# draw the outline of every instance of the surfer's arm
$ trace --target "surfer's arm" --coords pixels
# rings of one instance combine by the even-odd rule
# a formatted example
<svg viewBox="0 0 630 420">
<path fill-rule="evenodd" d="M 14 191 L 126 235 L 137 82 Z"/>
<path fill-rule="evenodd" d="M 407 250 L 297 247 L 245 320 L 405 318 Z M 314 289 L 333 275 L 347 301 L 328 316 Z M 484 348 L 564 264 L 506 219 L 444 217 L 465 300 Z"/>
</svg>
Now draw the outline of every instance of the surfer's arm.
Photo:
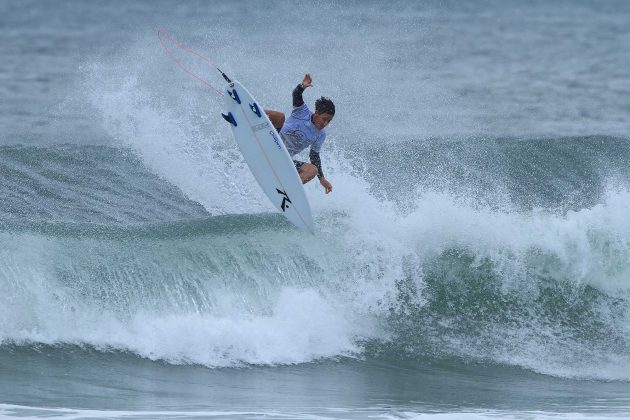
<svg viewBox="0 0 630 420">
<path fill-rule="evenodd" d="M 293 107 L 299 107 L 303 105 L 304 101 L 302 97 L 302 93 L 304 92 L 304 88 L 302 84 L 298 84 L 293 91 L 292 95 L 293 97 Z"/>
<path fill-rule="evenodd" d="M 302 97 L 304 90 L 312 85 L 312 79 L 310 74 L 306 74 L 302 82 L 296 86 L 292 93 L 293 99 L 293 107 L 299 107 L 303 105 L 304 101 Z"/>
<path fill-rule="evenodd" d="M 310 160 L 313 165 L 317 167 L 318 172 L 317 176 L 319 179 L 320 183 L 325 189 L 326 193 L 332 192 L 332 185 L 325 177 L 322 170 L 320 154 L 311 148 L 309 155 Z"/>
<path fill-rule="evenodd" d="M 317 167 L 318 171 L 317 177 L 320 178 L 324 177 L 321 165 L 321 161 L 320 154 L 314 150 L 312 149 L 311 148 L 309 155 L 309 156 L 311 163 Z"/>
</svg>

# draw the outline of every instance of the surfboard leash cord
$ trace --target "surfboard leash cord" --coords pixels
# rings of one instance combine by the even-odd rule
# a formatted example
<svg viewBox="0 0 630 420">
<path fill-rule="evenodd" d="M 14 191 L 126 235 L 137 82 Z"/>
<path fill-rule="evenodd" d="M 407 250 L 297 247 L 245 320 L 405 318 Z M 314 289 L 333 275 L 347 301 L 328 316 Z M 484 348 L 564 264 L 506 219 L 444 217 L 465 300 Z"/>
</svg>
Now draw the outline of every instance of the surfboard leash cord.
<svg viewBox="0 0 630 420">
<path fill-rule="evenodd" d="M 163 38 L 167 38 L 170 43 L 179 49 L 187 53 L 197 57 L 204 61 L 208 65 L 216 69 L 228 83 L 232 83 L 232 79 L 225 74 L 212 60 L 186 46 L 178 41 L 168 32 L 163 28 L 159 27 L 157 31 L 159 41 L 166 53 L 175 63 L 179 67 L 186 73 L 208 87 L 220 96 L 224 96 L 222 90 L 217 88 L 211 83 L 203 77 L 192 70 L 181 62 L 181 61 L 167 44 Z"/>
</svg>

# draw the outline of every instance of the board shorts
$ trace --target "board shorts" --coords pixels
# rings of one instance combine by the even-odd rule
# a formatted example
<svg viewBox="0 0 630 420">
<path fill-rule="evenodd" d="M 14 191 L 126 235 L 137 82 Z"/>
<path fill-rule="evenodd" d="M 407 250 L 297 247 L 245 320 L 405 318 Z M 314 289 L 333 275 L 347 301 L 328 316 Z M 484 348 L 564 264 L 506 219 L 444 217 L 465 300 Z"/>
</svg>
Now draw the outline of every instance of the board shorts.
<svg viewBox="0 0 630 420">
<path fill-rule="evenodd" d="M 297 170 L 299 174 L 299 171 L 300 167 L 306 163 L 306 162 L 295 160 L 293 160 L 293 162 Z"/>
</svg>

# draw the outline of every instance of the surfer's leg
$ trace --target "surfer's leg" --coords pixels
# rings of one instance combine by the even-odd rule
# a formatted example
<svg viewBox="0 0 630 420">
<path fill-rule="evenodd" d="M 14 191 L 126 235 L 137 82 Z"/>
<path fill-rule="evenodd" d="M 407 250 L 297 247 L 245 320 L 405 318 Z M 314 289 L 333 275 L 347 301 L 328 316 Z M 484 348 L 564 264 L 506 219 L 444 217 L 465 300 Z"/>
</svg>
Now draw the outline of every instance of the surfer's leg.
<svg viewBox="0 0 630 420">
<path fill-rule="evenodd" d="M 272 110 L 264 109 L 265 112 L 271 121 L 274 127 L 277 131 L 281 131 L 280 130 L 284 124 L 285 120 L 285 115 L 284 113 Z"/>
<path fill-rule="evenodd" d="M 294 160 L 295 165 L 302 183 L 305 184 L 311 180 L 317 175 L 318 171 L 317 167 L 312 164 Z"/>
</svg>

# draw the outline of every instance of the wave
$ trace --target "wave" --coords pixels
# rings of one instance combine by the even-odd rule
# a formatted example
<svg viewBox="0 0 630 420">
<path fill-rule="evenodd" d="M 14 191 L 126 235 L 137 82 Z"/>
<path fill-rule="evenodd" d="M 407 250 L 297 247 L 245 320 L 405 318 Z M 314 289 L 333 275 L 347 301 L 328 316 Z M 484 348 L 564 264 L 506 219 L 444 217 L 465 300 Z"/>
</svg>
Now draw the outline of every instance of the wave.
<svg viewBox="0 0 630 420">
<path fill-rule="evenodd" d="M 0 224 L 7 221 L 28 222 L 60 222 L 110 224 L 150 222 L 207 216 L 207 212 L 199 204 L 186 199 L 180 190 L 147 170 L 138 157 L 129 150 L 105 146 L 82 146 L 68 144 L 52 147 L 0 146 L 0 192 L 3 198 L 0 202 Z"/>
<path fill-rule="evenodd" d="M 343 147 L 332 143 L 329 148 L 327 165 L 332 174 L 348 175 L 352 187 L 375 196 L 381 201 L 392 202 L 400 211 L 413 210 L 418 194 L 430 192 L 444 193 L 468 204 L 506 210 L 525 211 L 541 208 L 562 212 L 592 207 L 603 201 L 606 190 L 626 188 L 630 170 L 626 163 L 630 155 L 630 142 L 623 138 L 591 136 L 583 137 L 515 139 L 497 138 L 409 140 L 383 141 L 381 145 L 347 144 Z M 155 168 L 142 150 L 105 146 L 82 146 L 70 144 L 48 147 L 0 146 L 0 191 L 4 198 L 0 204 L 0 220 L 50 221 L 107 224 L 147 223 L 202 218 L 212 215 L 267 213 L 272 210 L 239 155 L 234 144 L 228 146 L 210 139 L 202 153 L 199 146 L 183 150 L 178 156 Z M 183 159 L 176 178 L 170 176 L 173 159 Z M 179 177 L 187 177 L 186 183 L 179 183 Z M 152 146 L 160 150 L 162 143 Z"/>
<path fill-rule="evenodd" d="M 467 362 L 504 364 L 565 377 L 630 380 L 628 349 L 630 227 L 627 218 L 630 195 L 627 180 L 628 141 L 604 136 L 545 138 L 386 139 L 363 144 L 333 137 L 326 156 L 327 173 L 335 186 L 334 194 L 325 197 L 314 182 L 306 186 L 319 230 L 314 238 L 296 231 L 279 215 L 272 212 L 226 132 L 212 127 L 207 137 L 188 115 L 175 115 L 169 106 L 146 102 L 147 94 L 132 81 L 121 89 L 96 93 L 108 130 L 119 146 L 64 145 L 48 147 L 2 146 L 0 150 L 0 339 L 5 345 L 86 345 L 105 350 L 129 351 L 149 359 L 221 367 L 248 364 L 278 365 L 341 357 L 411 359 L 423 363 L 454 359 Z"/>
<path fill-rule="evenodd" d="M 213 367 L 259 364 L 271 365 L 297 363 L 341 356 L 417 360 L 422 363 L 455 358 L 467 362 L 509 364 L 564 377 L 630 380 L 627 336 L 630 241 L 630 224 L 627 220 L 630 192 L 610 185 L 598 193 L 601 203 L 577 210 L 499 208 L 465 200 L 449 192 L 415 191 L 412 206 L 403 208 L 371 191 L 373 186 L 357 175 L 349 160 L 337 155 L 330 174 L 339 187 L 333 200 L 313 199 L 319 232 L 313 238 L 291 228 L 278 214 L 224 215 L 149 223 L 119 223 L 102 224 L 6 219 L 0 227 L 1 341 L 7 345 L 69 344 L 90 345 L 103 350 L 131 351 L 143 357 L 175 363 L 195 363 Z"/>
<path fill-rule="evenodd" d="M 404 203 L 406 197 L 410 197 L 413 205 L 416 190 L 446 192 L 455 197 L 495 208 L 509 207 L 515 210 L 531 210 L 535 208 L 553 209 L 562 212 L 590 207 L 601 202 L 603 195 L 613 183 L 626 186 L 630 171 L 626 163 L 630 153 L 630 142 L 625 138 L 602 136 L 571 136 L 573 137 L 523 138 L 466 138 L 421 140 L 417 139 L 386 139 L 371 143 L 363 154 L 369 156 L 369 164 L 363 167 L 364 176 L 373 184 L 377 185 L 380 193 L 388 199 Z"/>
</svg>

